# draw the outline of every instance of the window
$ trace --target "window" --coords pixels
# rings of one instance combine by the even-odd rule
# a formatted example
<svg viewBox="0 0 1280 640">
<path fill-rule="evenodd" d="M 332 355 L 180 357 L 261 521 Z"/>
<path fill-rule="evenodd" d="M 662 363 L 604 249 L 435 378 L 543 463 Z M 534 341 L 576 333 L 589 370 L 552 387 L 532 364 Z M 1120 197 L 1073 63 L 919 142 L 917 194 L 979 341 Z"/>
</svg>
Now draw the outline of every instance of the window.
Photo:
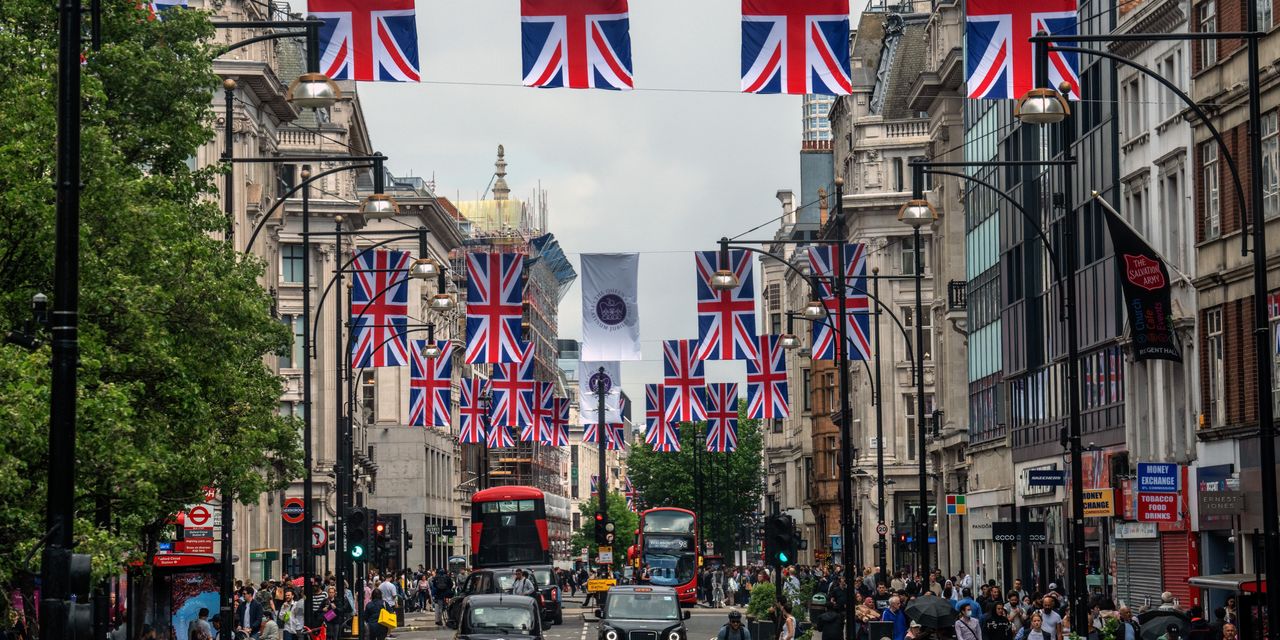
<svg viewBox="0 0 1280 640">
<path fill-rule="evenodd" d="M 904 165 L 903 158 L 897 157 L 891 159 L 892 167 L 892 185 L 895 192 L 904 192 Z"/>
<path fill-rule="evenodd" d="M 771 432 L 775 434 L 779 434 L 783 433 L 783 424 L 784 424 L 782 419 L 773 419 L 771 422 Z"/>
<path fill-rule="evenodd" d="M 916 460 L 918 444 L 918 426 L 916 422 L 916 413 L 917 407 L 915 394 L 907 394 L 903 395 L 905 424 L 907 440 L 907 459 Z M 925 394 L 925 406 L 924 411 L 926 416 L 931 414 L 933 410 L 933 394 Z"/>
<path fill-rule="evenodd" d="M 1272 357 L 1273 411 L 1280 415 L 1280 411 L 1273 407 L 1280 407 L 1280 350 L 1272 349 Z M 1276 311 L 1280 302 L 1280 294 L 1268 294 L 1269 301 L 1268 309 L 1272 310 L 1269 317 L 1272 336 L 1272 345 L 1277 344 L 1276 340 L 1280 337 L 1280 312 Z"/>
<path fill-rule="evenodd" d="M 1130 222 L 1139 235 L 1144 237 L 1148 237 L 1147 230 L 1147 214 L 1145 196 L 1145 190 L 1141 184 L 1135 183 L 1129 185 L 1128 190 L 1128 207 Z"/>
<path fill-rule="evenodd" d="M 278 364 L 280 369 L 293 369 L 302 367 L 306 351 L 307 337 L 303 328 L 303 317 L 299 315 L 284 315 L 279 319 L 282 323 L 291 328 L 292 338 L 292 344 L 287 354 L 280 356 Z"/>
<path fill-rule="evenodd" d="M 361 412 L 363 424 L 371 424 L 375 421 L 376 417 L 375 409 L 376 405 L 376 384 L 375 371 L 365 371 L 360 382 L 361 394 Z"/>
<path fill-rule="evenodd" d="M 1210 142 L 1204 144 L 1201 150 L 1202 159 L 1205 218 L 1204 223 L 1204 236 L 1207 240 L 1219 237 L 1221 230 L 1218 155 L 1219 149 L 1215 143 Z"/>
<path fill-rule="evenodd" d="M 1216 0 L 1205 0 L 1197 8 L 1198 32 L 1209 33 L 1217 31 L 1216 16 Z M 1204 69 L 1213 66 L 1217 61 L 1217 41 L 1201 41 L 1199 55 L 1200 68 Z M 1261 2 L 1269 2 L 1269 0 L 1257 0 Z"/>
<path fill-rule="evenodd" d="M 904 236 L 899 240 L 900 250 L 900 266 L 902 275 L 915 275 L 916 271 L 916 257 L 917 253 L 914 240 L 914 236 Z M 921 239 L 921 247 L 925 254 L 921 256 L 921 261 L 924 267 L 924 272 L 927 276 L 928 270 L 927 256 L 928 244 L 928 240 L 922 236 Z"/>
<path fill-rule="evenodd" d="M 915 347 L 915 306 L 901 306 L 899 315 L 911 339 L 912 356 L 916 356 Z M 923 359 L 931 361 L 932 347 L 931 314 L 926 310 L 923 316 L 923 323 L 921 327 L 921 332 L 923 343 Z"/>
<path fill-rule="evenodd" d="M 1272 0 L 1256 0 L 1257 4 L 1257 22 L 1258 30 L 1264 32 L 1269 31 L 1273 25 L 1273 11 Z"/>
<path fill-rule="evenodd" d="M 825 405 L 824 410 L 829 413 L 835 411 L 836 403 L 836 394 L 835 373 L 829 373 L 825 376 L 824 385 L 824 393 Z"/>
<path fill-rule="evenodd" d="M 287 401 L 283 401 L 279 403 L 278 415 L 285 417 L 295 417 L 301 419 L 305 419 L 305 404 L 301 402 Z"/>
<path fill-rule="evenodd" d="M 572 526 L 575 531 L 581 528 L 581 513 L 576 511 L 572 512 Z M 576 497 L 576 487 L 575 489 L 575 499 Z"/>
<path fill-rule="evenodd" d="M 931 176 L 933 175 L 926 171 L 922 173 L 922 189 L 925 191 L 929 191 L 933 189 Z M 908 159 L 908 165 L 913 162 L 927 162 L 929 158 L 922 156 L 913 156 Z M 908 166 L 908 170 L 910 170 L 910 166 Z"/>
<path fill-rule="evenodd" d="M 808 412 L 812 410 L 811 389 L 811 372 L 808 368 L 802 371 L 802 395 L 803 411 Z"/>
<path fill-rule="evenodd" d="M 1126 140 L 1132 140 L 1146 131 L 1144 119 L 1146 105 L 1142 97 L 1142 76 L 1136 76 L 1124 81 L 1121 90 L 1122 101 L 1124 105 L 1124 130 Z"/>
<path fill-rule="evenodd" d="M 812 497 L 812 489 L 814 477 L 813 461 L 813 457 L 804 457 L 803 463 L 804 480 L 802 490 L 803 496 L 806 501 Z"/>
<path fill-rule="evenodd" d="M 1165 254 L 1172 266 L 1182 269 L 1185 265 L 1184 248 L 1185 224 L 1183 220 L 1182 205 L 1183 197 L 1181 179 L 1182 166 L 1180 164 L 1167 172 L 1162 178 L 1161 195 L 1162 199 L 1160 212 L 1165 222 L 1166 241 L 1164 242 Z"/>
<path fill-rule="evenodd" d="M 824 453 L 826 460 L 826 464 L 829 478 L 837 478 L 839 474 L 838 461 L 838 449 L 837 438 L 834 436 L 828 436 L 826 439 L 826 447 Z"/>
<path fill-rule="evenodd" d="M 1264 115 L 1261 122 L 1262 144 L 1261 158 L 1262 162 L 1262 185 L 1264 197 L 1263 209 L 1265 218 L 1272 217 L 1280 213 L 1280 133 L 1277 125 L 1278 115 L 1275 110 Z M 1260 15 L 1259 23 L 1264 24 Z"/>
<path fill-rule="evenodd" d="M 277 198 L 284 198 L 287 193 L 296 186 L 297 174 L 295 165 L 284 164 L 277 167 Z"/>
<path fill-rule="evenodd" d="M 1161 76 L 1172 81 L 1177 86 L 1186 86 L 1183 80 L 1182 52 L 1180 48 L 1172 52 L 1158 63 L 1157 68 Z M 1160 118 L 1162 122 L 1172 118 L 1186 106 L 1171 89 L 1161 85 L 1160 89 L 1159 108 Z"/>
<path fill-rule="evenodd" d="M 1222 318 L 1221 307 L 1205 311 L 1205 328 L 1208 341 L 1207 355 L 1208 361 L 1208 395 L 1206 399 L 1207 411 L 1210 426 L 1225 426 L 1224 352 Z"/>
<path fill-rule="evenodd" d="M 303 246 L 299 244 L 283 244 L 281 247 L 281 276 L 284 282 L 289 283 L 302 283 L 303 265 Z"/>
</svg>

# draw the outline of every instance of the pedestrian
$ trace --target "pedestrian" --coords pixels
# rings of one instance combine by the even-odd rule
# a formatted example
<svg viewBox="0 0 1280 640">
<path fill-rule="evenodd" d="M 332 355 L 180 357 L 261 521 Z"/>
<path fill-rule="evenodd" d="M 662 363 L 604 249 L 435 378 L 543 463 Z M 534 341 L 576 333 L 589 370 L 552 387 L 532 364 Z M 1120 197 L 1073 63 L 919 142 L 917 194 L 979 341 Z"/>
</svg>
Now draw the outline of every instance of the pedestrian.
<svg viewBox="0 0 1280 640">
<path fill-rule="evenodd" d="M 1012 630 L 1015 634 L 1025 628 L 1028 623 L 1027 611 L 1022 606 L 1019 598 L 1016 592 L 1010 592 L 1007 603 L 1004 605 L 1008 620 Z"/>
<path fill-rule="evenodd" d="M 365 630 L 365 640 L 385 640 L 388 630 L 378 622 L 380 615 L 384 608 L 383 594 L 380 589 L 374 591 L 364 608 L 361 615 Z"/>
<path fill-rule="evenodd" d="M 896 595 L 890 597 L 888 601 L 888 607 L 880 612 L 880 616 L 881 620 L 894 623 L 892 640 L 904 640 L 908 630 L 908 619 L 905 611 L 902 606 L 902 599 Z"/>
<path fill-rule="evenodd" d="M 975 606 L 969 603 L 964 603 L 959 606 L 959 616 L 953 626 L 957 640 L 983 640 L 982 627 L 974 612 Z"/>
<path fill-rule="evenodd" d="M 296 600 L 292 589 L 284 589 L 281 603 L 278 609 L 284 640 L 297 640 L 303 631 L 304 613 L 301 603 Z"/>
<path fill-rule="evenodd" d="M 274 614 L 271 610 L 267 609 L 263 611 L 263 621 L 260 636 L 260 640 L 280 640 L 280 630 L 274 619 Z"/>
<path fill-rule="evenodd" d="M 212 640 L 213 636 L 213 629 L 209 621 L 209 608 L 201 608 L 198 612 L 198 617 L 189 623 L 187 631 L 187 636 L 188 640 Z M 149 627 L 144 628 L 151 631 L 154 636 L 154 630 Z"/>
<path fill-rule="evenodd" d="M 832 603 L 828 601 L 825 611 L 817 616 L 815 622 L 818 627 L 821 634 L 822 640 L 842 640 L 844 633 L 844 616 L 833 607 Z"/>
<path fill-rule="evenodd" d="M 1239 638 L 1238 631 L 1236 625 L 1231 623 L 1228 623 L 1223 626 L 1221 640 L 1238 640 Z"/>
<path fill-rule="evenodd" d="M 430 579 L 426 573 L 422 573 L 416 578 L 417 585 L 416 596 L 417 606 L 419 610 L 426 610 L 428 603 L 434 600 L 430 586 Z"/>
<path fill-rule="evenodd" d="M 430 587 L 434 609 L 436 626 L 443 625 L 443 616 L 449 600 L 454 597 L 454 584 L 452 579 L 444 569 L 437 569 L 436 574 L 431 580 Z"/>
<path fill-rule="evenodd" d="M 386 608 L 393 609 L 397 606 L 397 597 L 398 591 L 396 586 L 389 575 L 377 586 L 382 595 L 382 600 Z"/>
<path fill-rule="evenodd" d="M 1013 624 L 1008 616 L 1006 607 L 1004 603 L 996 603 L 992 609 L 992 613 L 982 627 L 984 640 L 1012 640 L 1015 631 Z"/>
<path fill-rule="evenodd" d="M 728 613 L 728 621 L 721 627 L 716 636 L 716 640 L 752 640 L 750 632 L 742 622 L 741 613 L 735 610 Z"/>
<path fill-rule="evenodd" d="M 791 612 L 791 603 L 786 599 L 781 599 L 775 603 L 775 610 L 778 621 L 778 640 L 795 640 L 796 634 L 796 621 Z"/>
<path fill-rule="evenodd" d="M 1135 619 L 1129 606 L 1121 606 L 1118 611 L 1118 617 L 1120 625 L 1117 629 L 1115 637 L 1116 640 L 1141 640 L 1141 631 L 1139 622 Z"/>
<path fill-rule="evenodd" d="M 1031 613 L 1029 627 L 1015 636 L 1015 640 L 1060 640 L 1056 636 L 1046 632 L 1043 628 L 1043 615 L 1039 610 Z"/>
<path fill-rule="evenodd" d="M 253 598 L 253 587 L 244 587 L 241 601 L 235 612 L 236 632 L 255 639 L 259 639 L 259 630 L 261 626 L 263 613 L 261 605 Z"/>
<path fill-rule="evenodd" d="M 1062 631 L 1061 627 L 1063 619 L 1061 615 L 1055 610 L 1056 601 L 1054 597 L 1050 595 L 1045 595 L 1042 600 L 1042 609 L 1039 611 L 1041 619 L 1041 628 L 1051 639 L 1060 640 L 1062 636 Z"/>
<path fill-rule="evenodd" d="M 1157 640 L 1183 640 L 1184 636 L 1179 625 L 1171 623 L 1166 626 L 1166 632 L 1158 637 Z"/>
</svg>

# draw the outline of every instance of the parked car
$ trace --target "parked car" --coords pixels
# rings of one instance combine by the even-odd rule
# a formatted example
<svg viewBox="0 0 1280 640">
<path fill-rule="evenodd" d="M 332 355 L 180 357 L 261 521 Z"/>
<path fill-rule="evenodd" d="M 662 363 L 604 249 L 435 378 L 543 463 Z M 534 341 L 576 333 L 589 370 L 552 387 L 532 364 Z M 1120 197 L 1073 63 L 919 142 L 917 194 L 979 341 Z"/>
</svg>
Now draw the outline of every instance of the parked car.
<svg viewBox="0 0 1280 640">
<path fill-rule="evenodd" d="M 676 591 L 670 587 L 631 585 L 620 585 L 610 588 L 604 606 L 594 612 L 600 621 L 598 628 L 598 640 L 687 640 L 688 634 L 684 621 L 690 618 L 690 612 L 681 609 Z"/>
<path fill-rule="evenodd" d="M 532 597 L 506 594 L 480 594 L 466 597 L 460 601 L 458 630 L 454 640 L 543 640 L 543 631 L 539 606 Z"/>
<path fill-rule="evenodd" d="M 459 587 L 457 596 L 450 600 L 446 608 L 446 626 L 454 629 L 458 627 L 465 601 L 471 596 L 510 593 L 514 582 L 514 573 L 519 567 L 481 569 L 471 572 Z M 538 606 L 540 619 L 545 622 L 555 620 L 559 607 L 552 611 L 548 610 L 547 598 L 543 593 L 543 588 L 533 571 L 525 569 L 534 584 L 537 594 L 534 599 Z M 562 618 L 562 612 L 558 615 Z"/>
</svg>

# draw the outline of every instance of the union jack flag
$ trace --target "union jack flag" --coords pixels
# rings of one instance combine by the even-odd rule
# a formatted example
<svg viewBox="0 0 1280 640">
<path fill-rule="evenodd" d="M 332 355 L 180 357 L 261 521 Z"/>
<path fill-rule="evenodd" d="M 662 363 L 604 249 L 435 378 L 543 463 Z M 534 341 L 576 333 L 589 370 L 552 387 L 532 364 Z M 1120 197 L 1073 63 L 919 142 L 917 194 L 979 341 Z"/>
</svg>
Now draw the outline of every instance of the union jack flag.
<svg viewBox="0 0 1280 640">
<path fill-rule="evenodd" d="M 648 384 L 646 388 L 646 429 L 645 442 L 651 446 L 654 451 L 663 452 L 680 452 L 679 430 L 677 426 L 666 421 L 664 413 L 663 398 L 663 384 Z"/>
<path fill-rule="evenodd" d="M 522 362 L 498 364 L 493 367 L 490 385 L 493 407 L 492 420 L 495 424 L 522 429 L 532 426 L 536 437 L 536 425 L 534 421 L 535 396 L 537 384 L 533 377 L 533 347 L 530 343 L 526 348 Z"/>
<path fill-rule="evenodd" d="M 321 70 L 333 80 L 416 82 L 420 80 L 418 49 L 414 0 L 309 0 L 309 18 L 325 21 L 320 31 Z"/>
<path fill-rule="evenodd" d="M 499 424 L 491 424 L 487 433 L 487 438 L 486 443 L 489 448 L 510 448 L 515 446 L 515 442 L 510 430 L 507 426 Z"/>
<path fill-rule="evenodd" d="M 163 20 L 163 12 L 170 9 L 179 8 L 185 9 L 189 7 L 187 0 L 154 0 L 149 2 L 145 2 L 140 6 L 148 11 L 148 20 Z"/>
<path fill-rule="evenodd" d="M 626 443 L 625 434 L 625 426 L 621 423 L 612 423 L 608 425 L 606 445 L 606 450 L 620 450 L 624 448 Z"/>
<path fill-rule="evenodd" d="M 706 447 L 707 452 L 733 452 L 737 445 L 738 403 L 738 385 L 734 383 L 716 383 L 707 386 L 709 410 L 707 421 L 708 428 Z"/>
<path fill-rule="evenodd" d="M 752 254 L 745 250 L 730 250 L 728 265 L 718 265 L 718 251 L 696 252 L 698 326 L 700 339 L 697 350 L 697 358 L 701 360 L 722 360 L 749 359 L 755 357 L 756 328 Z M 735 289 L 722 291 L 711 288 L 711 281 L 717 269 L 728 269 L 738 277 L 739 285 Z"/>
<path fill-rule="evenodd" d="M 1077 0 L 967 0 L 966 5 L 966 81 L 968 98 L 977 99 L 1017 99 L 1034 87 L 1034 47 L 1028 39 L 1041 30 L 1054 35 L 1077 35 Z M 1070 99 L 1079 99 L 1078 53 L 1050 52 L 1048 87 L 1056 87 L 1065 81 L 1071 85 Z"/>
<path fill-rule="evenodd" d="M 557 398 L 554 398 L 554 408 L 552 420 L 552 433 L 553 439 L 550 445 L 556 447 L 560 447 L 569 446 L 569 422 L 570 402 L 568 398 Z"/>
<path fill-rule="evenodd" d="M 352 302 L 352 323 L 353 327 L 352 368 L 402 366 L 408 363 L 408 341 L 405 335 L 408 321 L 408 300 L 407 271 L 412 258 L 408 252 L 375 250 L 359 252 L 354 259 Z"/>
<path fill-rule="evenodd" d="M 428 342 L 424 340 L 416 340 L 409 354 L 411 374 L 410 387 L 410 426 L 431 426 L 450 427 L 452 364 L 452 356 L 453 346 L 451 341 L 436 341 L 441 353 L 435 358 L 423 357 L 422 350 Z"/>
<path fill-rule="evenodd" d="M 627 508 L 631 511 L 635 512 L 637 509 L 639 493 L 628 476 L 624 478 L 624 489 L 623 493 L 625 497 Z"/>
<path fill-rule="evenodd" d="M 769 93 L 851 95 L 849 36 L 850 26 L 849 0 L 742 0 L 742 91 L 749 93 Z"/>
<path fill-rule="evenodd" d="M 594 474 L 591 474 L 590 479 L 590 489 L 592 493 L 598 492 L 598 475 Z M 585 435 L 584 438 L 585 441 Z"/>
<path fill-rule="evenodd" d="M 866 293 L 866 274 L 867 270 L 865 244 L 844 244 L 846 299 L 846 312 L 845 335 L 849 338 L 850 360 L 867 360 L 870 356 L 870 336 L 869 298 Z M 834 296 L 833 268 L 836 250 L 836 246 L 824 245 L 820 246 L 810 246 L 808 254 L 811 272 L 819 276 L 822 301 L 828 312 L 827 320 L 813 324 L 812 358 L 816 360 L 835 360 L 839 337 L 827 323 L 837 323 L 839 316 L 839 300 Z"/>
<path fill-rule="evenodd" d="M 626 0 L 521 0 L 522 17 L 521 21 L 524 85 L 534 87 L 599 88 L 629 91 L 633 86 L 628 4 Z"/>
<path fill-rule="evenodd" d="M 520 337 L 524 290 L 522 278 L 524 262 L 522 255 L 515 253 L 472 253 L 467 255 L 468 282 L 467 287 L 467 329 L 466 362 L 470 364 L 483 363 L 516 363 L 521 361 L 524 348 Z"/>
<path fill-rule="evenodd" d="M 463 378 L 460 385 L 461 393 L 459 413 L 460 413 L 460 424 L 459 443 L 464 444 L 478 444 L 485 441 L 485 422 L 487 418 L 487 409 L 483 405 L 481 399 L 487 391 L 487 381 L 481 378 Z"/>
<path fill-rule="evenodd" d="M 763 335 L 758 338 L 757 358 L 747 361 L 747 377 L 748 417 L 755 419 L 782 419 L 790 416 L 786 367 L 785 352 L 780 343 L 780 335 Z"/>
<path fill-rule="evenodd" d="M 664 348 L 664 374 L 663 387 L 665 411 L 665 418 L 668 423 L 700 421 L 706 419 L 706 411 L 704 401 L 704 388 L 705 383 L 704 363 L 696 358 L 696 340 L 668 340 L 663 342 Z"/>
<path fill-rule="evenodd" d="M 546 445 L 552 445 L 554 437 L 554 430 L 553 419 L 555 410 L 554 384 L 545 382 L 537 382 L 533 408 L 533 419 L 530 426 L 521 431 L 521 441 L 537 441 Z"/>
</svg>

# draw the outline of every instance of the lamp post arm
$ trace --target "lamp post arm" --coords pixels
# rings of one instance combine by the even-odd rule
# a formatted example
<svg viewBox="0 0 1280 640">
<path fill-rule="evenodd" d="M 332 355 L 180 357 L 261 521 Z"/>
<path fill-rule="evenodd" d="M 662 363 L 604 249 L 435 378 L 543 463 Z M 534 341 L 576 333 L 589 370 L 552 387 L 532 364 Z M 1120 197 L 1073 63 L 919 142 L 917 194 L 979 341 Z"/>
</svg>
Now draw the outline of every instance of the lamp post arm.
<svg viewBox="0 0 1280 640">
<path fill-rule="evenodd" d="M 385 339 L 371 351 L 376 352 L 391 341 L 397 339 L 402 338 L 411 333 L 434 330 L 434 325 L 408 328 L 403 331 L 396 333 Z M 364 371 L 368 368 L 362 365 L 354 379 L 358 381 L 362 379 Z"/>
<path fill-rule="evenodd" d="M 1095 55 L 1132 68 L 1154 79 L 1181 99 L 1197 116 L 1203 123 L 1220 149 L 1220 154 L 1226 162 L 1231 173 L 1238 200 L 1240 204 L 1250 201 L 1246 198 L 1239 172 L 1232 154 L 1218 130 L 1202 107 L 1172 81 L 1141 64 L 1114 53 L 1082 47 L 1056 45 L 1049 41 L 1045 52 L 1068 52 Z M 1243 230 L 1241 235 L 1242 255 L 1247 255 L 1248 251 L 1247 239 L 1248 235 L 1247 231 L 1248 219 L 1242 215 Z M 1254 251 L 1263 250 L 1263 247 L 1255 247 Z M 1176 34 L 1184 37 L 1191 34 Z"/>
<path fill-rule="evenodd" d="M 319 73 L 319 28 L 325 23 L 321 20 L 311 19 L 303 20 L 273 21 L 225 21 L 212 23 L 215 28 L 272 28 L 289 29 L 286 31 L 256 36 L 228 45 L 217 52 L 218 57 L 229 52 L 258 42 L 295 37 L 305 37 L 306 57 L 306 69 L 308 73 Z"/>
<path fill-rule="evenodd" d="M 893 311 L 871 292 L 851 287 L 845 289 L 851 289 L 861 295 L 865 295 L 877 304 L 894 322 L 904 337 L 908 352 L 908 357 L 914 361 L 910 335 L 905 326 Z M 793 272 L 806 280 L 810 279 L 809 275 L 801 271 L 788 261 L 776 255 L 757 248 L 735 244 L 730 244 L 731 248 L 743 249 L 775 260 L 781 263 Z M 815 291 L 815 295 L 820 293 Z"/>
<path fill-rule="evenodd" d="M 1059 266 L 1057 255 L 1051 242 L 1044 232 L 1040 224 L 1020 203 L 1007 193 L 1001 190 L 989 182 L 967 174 L 930 168 L 928 164 L 923 163 L 914 165 L 926 173 L 956 177 L 987 188 L 1003 199 L 1022 215 L 1025 220 L 1035 232 L 1044 245 L 1051 259 L 1052 269 L 1055 280 L 1062 281 L 1062 276 Z"/>
<path fill-rule="evenodd" d="M 810 319 L 794 312 L 788 312 L 788 318 L 797 318 L 815 324 L 821 324 L 835 331 L 834 326 L 826 319 Z M 860 357 L 859 361 L 863 364 L 869 380 L 873 380 L 874 376 L 871 370 L 870 365 L 866 359 Z M 872 386 L 872 407 L 878 403 L 878 398 L 875 392 L 874 386 Z M 912 359 L 913 373 L 914 371 L 914 359 Z M 852 343 L 851 339 L 846 337 L 845 339 Z"/>
<path fill-rule="evenodd" d="M 262 217 L 256 225 L 243 251 L 245 255 L 249 254 L 260 232 L 276 210 L 289 198 L 305 186 L 318 179 L 341 171 L 354 170 L 366 168 L 373 168 L 374 164 L 360 164 L 333 168 L 314 174 L 293 187 L 278 199 Z"/>
</svg>

